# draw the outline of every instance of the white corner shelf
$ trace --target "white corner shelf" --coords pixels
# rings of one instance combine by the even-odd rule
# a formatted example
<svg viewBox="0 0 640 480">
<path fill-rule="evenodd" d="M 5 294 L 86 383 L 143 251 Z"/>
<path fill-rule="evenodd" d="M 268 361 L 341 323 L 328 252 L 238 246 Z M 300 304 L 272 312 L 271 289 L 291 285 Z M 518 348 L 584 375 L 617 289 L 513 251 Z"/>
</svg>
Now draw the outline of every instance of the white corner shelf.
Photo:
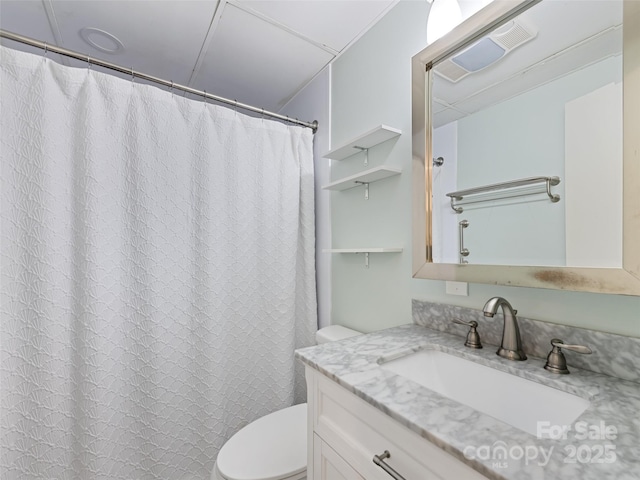
<svg viewBox="0 0 640 480">
<path fill-rule="evenodd" d="M 323 249 L 323 253 L 401 253 L 403 250 L 403 248 L 395 248 L 375 247 L 369 248 L 364 247 L 360 248 L 340 249 Z"/>
<path fill-rule="evenodd" d="M 353 139 L 342 144 L 326 153 L 323 157 L 335 160 L 342 160 L 362 151 L 366 150 L 386 141 L 401 135 L 401 130 L 384 125 L 379 125 L 373 129 L 360 135 Z"/>
<path fill-rule="evenodd" d="M 404 250 L 401 248 L 369 247 L 360 247 L 362 248 L 338 249 L 324 249 L 323 252 L 326 253 L 336 253 L 361 254 L 365 254 L 365 268 L 369 268 L 369 253 L 400 253 Z"/>
<path fill-rule="evenodd" d="M 328 190 L 341 191 L 375 182 L 392 176 L 399 175 L 402 171 L 401 169 L 381 166 L 382 167 L 376 167 L 336 181 L 322 187 L 324 189 Z"/>
</svg>

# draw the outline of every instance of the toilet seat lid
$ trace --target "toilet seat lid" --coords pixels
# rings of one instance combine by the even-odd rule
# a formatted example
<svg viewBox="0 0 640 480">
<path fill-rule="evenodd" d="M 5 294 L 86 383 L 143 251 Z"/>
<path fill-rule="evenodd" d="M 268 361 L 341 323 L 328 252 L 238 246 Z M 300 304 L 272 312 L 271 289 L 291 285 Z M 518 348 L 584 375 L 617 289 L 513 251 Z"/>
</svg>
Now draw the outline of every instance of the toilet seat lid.
<svg viewBox="0 0 640 480">
<path fill-rule="evenodd" d="M 216 462 L 219 471 L 227 480 L 279 480 L 306 471 L 307 455 L 307 404 L 301 404 L 271 413 L 247 425 L 231 437 L 220 450 Z"/>
</svg>

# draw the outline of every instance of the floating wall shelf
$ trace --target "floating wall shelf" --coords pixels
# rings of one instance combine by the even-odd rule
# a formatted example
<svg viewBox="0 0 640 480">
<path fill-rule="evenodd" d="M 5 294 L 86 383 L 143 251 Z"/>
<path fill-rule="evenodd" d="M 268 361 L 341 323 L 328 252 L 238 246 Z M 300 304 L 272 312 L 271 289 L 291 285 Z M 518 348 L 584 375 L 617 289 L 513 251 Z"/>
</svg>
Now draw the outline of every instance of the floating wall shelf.
<svg viewBox="0 0 640 480">
<path fill-rule="evenodd" d="M 362 248 L 340 249 L 324 249 L 323 252 L 328 253 L 399 253 L 404 250 L 401 248 L 390 248 L 375 247 L 371 248 Z"/>
<path fill-rule="evenodd" d="M 364 185 L 366 188 L 366 198 L 368 198 L 368 186 L 369 184 L 401 173 L 401 169 L 381 166 L 382 167 L 376 167 L 336 181 L 322 187 L 324 189 L 338 191 L 346 190 L 352 188 Z"/>
<path fill-rule="evenodd" d="M 327 152 L 323 157 L 335 160 L 343 160 L 364 150 L 368 149 L 402 134 L 401 130 L 384 125 L 379 126 Z"/>
<path fill-rule="evenodd" d="M 394 248 L 374 247 L 370 248 L 362 247 L 363 248 L 339 249 L 324 249 L 323 252 L 328 253 L 353 253 L 357 254 L 364 253 L 365 255 L 365 267 L 369 269 L 369 253 L 400 253 L 404 250 L 401 248 Z"/>
</svg>

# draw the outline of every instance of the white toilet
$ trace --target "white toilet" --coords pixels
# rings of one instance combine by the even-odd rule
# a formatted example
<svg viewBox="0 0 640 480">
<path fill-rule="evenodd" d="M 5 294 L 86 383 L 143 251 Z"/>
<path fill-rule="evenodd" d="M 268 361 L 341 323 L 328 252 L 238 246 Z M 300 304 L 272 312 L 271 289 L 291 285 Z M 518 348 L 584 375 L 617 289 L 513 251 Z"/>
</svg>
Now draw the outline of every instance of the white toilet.
<svg viewBox="0 0 640 480">
<path fill-rule="evenodd" d="M 221 449 L 211 475 L 211 480 L 301 480 L 306 478 L 307 450 L 307 404 L 300 404 L 274 412 L 259 419 L 244 427 L 230 438 Z M 316 334 L 316 342 L 320 344 L 360 335 L 360 333 L 338 325 L 333 325 L 319 330 Z"/>
</svg>

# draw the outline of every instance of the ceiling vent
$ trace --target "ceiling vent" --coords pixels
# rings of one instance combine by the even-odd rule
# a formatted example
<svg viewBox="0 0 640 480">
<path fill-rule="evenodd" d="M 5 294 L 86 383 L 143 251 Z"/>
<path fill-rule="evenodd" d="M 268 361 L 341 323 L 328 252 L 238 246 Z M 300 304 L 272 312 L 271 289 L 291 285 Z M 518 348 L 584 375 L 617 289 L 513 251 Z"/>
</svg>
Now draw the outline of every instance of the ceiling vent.
<svg viewBox="0 0 640 480">
<path fill-rule="evenodd" d="M 455 83 L 472 73 L 482 70 L 493 64 L 518 47 L 536 38 L 537 32 L 525 26 L 516 20 L 512 20 L 467 48 L 437 65 L 434 70 L 437 74 L 451 82 Z"/>
</svg>

